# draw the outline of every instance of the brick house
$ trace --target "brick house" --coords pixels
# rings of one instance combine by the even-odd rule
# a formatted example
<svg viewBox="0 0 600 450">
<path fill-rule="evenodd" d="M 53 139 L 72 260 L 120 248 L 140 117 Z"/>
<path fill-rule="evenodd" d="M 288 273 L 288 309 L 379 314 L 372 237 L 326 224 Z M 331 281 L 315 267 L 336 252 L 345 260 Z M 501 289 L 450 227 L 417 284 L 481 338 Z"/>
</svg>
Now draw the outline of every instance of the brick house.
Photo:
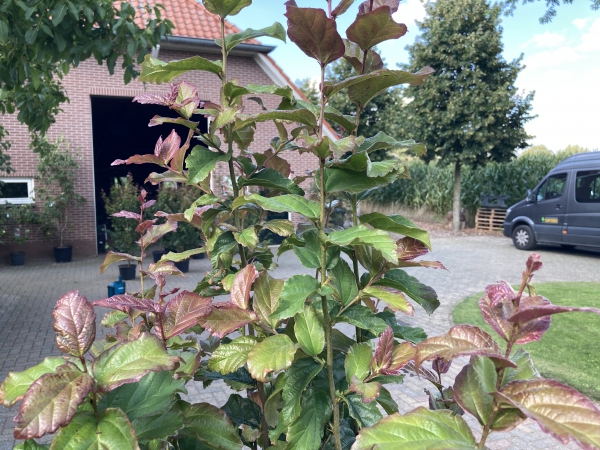
<svg viewBox="0 0 600 450">
<path fill-rule="evenodd" d="M 105 222 L 100 191 L 108 190 L 115 177 L 121 177 L 131 172 L 136 182 L 141 185 L 146 176 L 158 167 L 149 165 L 109 166 L 114 159 L 125 159 L 134 154 L 151 153 L 159 136 L 167 137 L 173 127 L 166 125 L 148 128 L 147 124 L 154 115 L 174 116 L 173 112 L 163 107 L 131 103 L 132 97 L 145 92 L 165 93 L 169 85 L 145 85 L 136 80 L 125 86 L 122 72 L 117 63 L 114 76 L 109 76 L 106 67 L 100 66 L 91 58 L 70 71 L 62 82 L 70 102 L 61 106 L 63 110 L 48 133 L 50 140 L 63 136 L 80 159 L 80 166 L 76 188 L 87 200 L 83 207 L 75 213 L 74 225 L 68 232 L 66 242 L 73 245 L 73 257 L 97 255 L 97 226 Z M 196 0 L 160 0 L 166 10 L 164 16 L 174 23 L 173 35 L 154 50 L 162 61 L 177 60 L 197 55 L 210 59 L 220 59 L 220 49 L 213 41 L 219 37 L 219 18 L 212 15 Z M 297 98 L 304 98 L 301 92 L 268 55 L 275 47 L 263 45 L 254 40 L 240 45 L 232 52 L 228 61 L 228 78 L 237 78 L 242 86 L 250 83 L 270 85 L 290 86 Z M 37 157 L 29 148 L 29 136 L 26 126 L 19 124 L 15 115 L 0 116 L 0 123 L 8 129 L 13 147 L 9 150 L 16 173 L 0 174 L 0 180 L 6 183 L 14 183 L 12 191 L 19 187 L 30 194 L 8 199 L 0 198 L 15 203 L 35 203 L 35 192 Z M 213 74 L 196 71 L 184 75 L 174 81 L 184 80 L 196 86 L 202 100 L 219 102 L 220 80 Z M 24 249 L 30 257 L 50 257 L 55 242 L 47 240 L 35 229 Z M 278 134 L 273 123 L 258 124 L 251 151 L 264 151 L 268 149 L 270 139 Z M 295 175 L 301 175 L 317 166 L 317 159 L 309 154 L 289 153 L 283 156 L 290 161 Z M 0 260 L 7 261 L 7 254 L 15 249 L 9 238 L 12 231 L 8 230 L 6 244 L 0 247 Z M 280 100 L 277 96 L 262 95 L 266 108 L 275 108 Z M 245 102 L 245 113 L 259 112 L 259 106 L 252 102 Z M 239 32 L 238 28 L 228 22 L 226 33 Z M 326 134 L 331 138 L 337 138 L 331 127 L 326 127 Z M 176 129 L 184 140 L 188 129 Z M 134 0 L 132 4 L 145 4 L 148 0 Z M 299 218 L 291 217 L 296 223 Z"/>
</svg>

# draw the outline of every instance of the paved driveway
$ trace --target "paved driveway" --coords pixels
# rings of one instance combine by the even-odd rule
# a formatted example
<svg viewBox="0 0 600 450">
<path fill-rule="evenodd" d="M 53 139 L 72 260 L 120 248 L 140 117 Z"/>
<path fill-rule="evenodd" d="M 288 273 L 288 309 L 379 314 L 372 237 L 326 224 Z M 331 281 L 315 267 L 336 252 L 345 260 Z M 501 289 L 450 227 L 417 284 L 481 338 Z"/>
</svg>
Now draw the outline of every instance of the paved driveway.
<svg viewBox="0 0 600 450">
<path fill-rule="evenodd" d="M 60 354 L 54 345 L 54 333 L 52 329 L 51 312 L 57 299 L 67 291 L 77 289 L 90 300 L 106 297 L 106 285 L 118 277 L 116 266 L 109 268 L 106 274 L 99 275 L 97 268 L 102 263 L 102 257 L 75 261 L 70 264 L 58 265 L 49 260 L 29 262 L 23 267 L 0 266 L 0 380 L 4 379 L 9 371 L 19 371 L 37 363 L 47 356 Z M 453 306 L 468 295 L 482 291 L 485 285 L 503 279 L 515 284 L 519 282 L 528 253 L 516 250 L 509 239 L 492 236 L 474 236 L 470 237 L 448 237 L 433 239 L 434 252 L 428 258 L 443 261 L 450 272 L 428 269 L 411 269 L 413 274 L 437 290 L 442 306 L 430 317 L 420 310 L 411 318 L 401 317 L 411 324 L 423 327 L 429 335 L 445 333 L 452 324 L 450 316 Z M 564 251 L 556 247 L 545 247 L 535 250 L 542 255 L 543 269 L 535 275 L 534 282 L 555 281 L 600 281 L 600 252 L 582 250 Z M 535 423 L 527 423 L 511 433 L 493 433 L 488 441 L 491 449 L 534 449 L 575 448 L 562 446 L 541 432 Z M 394 388 L 392 393 L 403 413 L 428 402 L 422 387 L 427 387 L 424 382 L 415 378 L 407 378 L 403 384 Z M 220 383 L 214 383 L 209 389 L 203 390 L 201 385 L 188 386 L 193 401 L 208 401 L 218 406 L 224 405 L 229 394 Z M 12 417 L 17 413 L 0 408 L 0 450 L 12 448 Z M 207 260 L 191 260 L 190 272 L 180 285 L 192 291 L 198 279 L 211 267 Z M 276 272 L 275 277 L 284 278 L 306 271 L 291 253 L 287 253 Z M 446 384 L 451 384 L 453 378 L 460 370 L 462 364 L 455 364 L 447 376 Z M 600 285 L 598 303 L 600 304 Z"/>
</svg>

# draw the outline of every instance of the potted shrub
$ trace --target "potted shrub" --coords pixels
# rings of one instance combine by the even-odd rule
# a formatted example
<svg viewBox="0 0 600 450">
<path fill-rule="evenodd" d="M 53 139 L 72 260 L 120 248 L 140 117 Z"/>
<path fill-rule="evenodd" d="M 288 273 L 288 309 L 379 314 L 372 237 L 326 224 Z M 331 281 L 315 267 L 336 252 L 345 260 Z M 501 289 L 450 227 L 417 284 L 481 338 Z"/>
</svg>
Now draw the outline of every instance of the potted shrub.
<svg viewBox="0 0 600 450">
<path fill-rule="evenodd" d="M 48 238 L 58 238 L 58 246 L 53 247 L 56 263 L 70 262 L 72 257 L 72 245 L 67 245 L 65 241 L 67 231 L 72 225 L 72 215 L 76 209 L 81 207 L 86 200 L 83 196 L 79 195 L 75 190 L 76 172 L 79 167 L 76 156 L 71 153 L 65 140 L 61 138 L 52 143 L 46 140 L 38 140 L 34 145 L 39 154 L 38 175 L 38 187 L 35 193 L 42 203 L 41 218 L 42 229 Z"/>
<path fill-rule="evenodd" d="M 159 191 L 157 202 L 154 209 L 160 211 L 170 214 L 174 214 L 185 210 L 198 198 L 198 190 L 191 186 L 179 185 L 176 183 L 163 183 Z M 190 224 L 181 222 L 176 231 L 169 233 L 162 237 L 161 242 L 164 250 L 157 250 L 153 252 L 155 262 L 159 261 L 163 254 L 170 252 L 180 253 L 184 251 L 199 247 L 201 243 L 200 235 L 197 229 Z M 189 260 L 188 259 L 174 263 L 177 268 L 185 273 L 189 271 Z"/>
<path fill-rule="evenodd" d="M 126 253 L 134 253 L 138 248 L 136 242 L 138 238 L 135 222 L 126 218 L 113 216 L 123 211 L 130 211 L 138 208 L 138 189 L 134 182 L 130 174 L 126 177 L 115 179 L 108 195 L 102 191 L 102 197 L 107 215 L 111 216 L 110 221 L 110 229 L 106 230 L 112 247 L 119 252 Z M 119 271 L 123 280 L 130 280 L 135 279 L 136 269 L 136 265 L 131 263 L 128 259 L 127 264 L 119 265 Z"/>
<path fill-rule="evenodd" d="M 14 224 L 14 240 L 17 245 L 23 245 L 28 239 L 30 231 L 27 227 L 28 225 L 38 223 L 38 217 L 35 212 L 32 204 L 26 204 L 24 205 L 10 205 L 10 208 L 6 210 L 6 217 Z M 16 251 L 9 254 L 11 265 L 14 266 L 24 265 L 25 251 Z"/>
</svg>

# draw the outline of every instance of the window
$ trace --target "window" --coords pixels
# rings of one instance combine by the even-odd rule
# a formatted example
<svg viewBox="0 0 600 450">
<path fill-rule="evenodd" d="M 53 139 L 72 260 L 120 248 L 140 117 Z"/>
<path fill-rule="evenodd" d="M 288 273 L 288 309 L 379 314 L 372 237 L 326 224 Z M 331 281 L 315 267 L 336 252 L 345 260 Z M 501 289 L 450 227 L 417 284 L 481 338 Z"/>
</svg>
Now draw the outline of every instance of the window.
<svg viewBox="0 0 600 450">
<path fill-rule="evenodd" d="M 539 188 L 537 192 L 537 198 L 536 196 L 538 202 L 545 200 L 555 199 L 561 197 L 564 191 L 566 185 L 567 173 L 553 175 L 547 178 Z"/>
<path fill-rule="evenodd" d="M 34 183 L 33 178 L 0 178 L 0 203 L 25 204 L 34 203 Z"/>
<path fill-rule="evenodd" d="M 600 203 L 600 170 L 596 170 L 592 171 L 585 171 L 577 172 L 576 179 L 576 201 L 579 203 Z"/>
</svg>

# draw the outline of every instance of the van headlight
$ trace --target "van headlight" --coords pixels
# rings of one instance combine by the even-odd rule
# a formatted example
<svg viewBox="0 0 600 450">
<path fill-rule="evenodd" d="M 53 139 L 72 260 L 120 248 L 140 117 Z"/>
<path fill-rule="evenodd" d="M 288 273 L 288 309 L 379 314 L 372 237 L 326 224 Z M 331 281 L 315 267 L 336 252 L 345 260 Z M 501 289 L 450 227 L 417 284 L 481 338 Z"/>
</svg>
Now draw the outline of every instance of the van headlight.
<svg viewBox="0 0 600 450">
<path fill-rule="evenodd" d="M 513 208 L 511 207 L 509 207 L 506 212 L 506 216 L 508 217 L 512 211 Z"/>
</svg>

